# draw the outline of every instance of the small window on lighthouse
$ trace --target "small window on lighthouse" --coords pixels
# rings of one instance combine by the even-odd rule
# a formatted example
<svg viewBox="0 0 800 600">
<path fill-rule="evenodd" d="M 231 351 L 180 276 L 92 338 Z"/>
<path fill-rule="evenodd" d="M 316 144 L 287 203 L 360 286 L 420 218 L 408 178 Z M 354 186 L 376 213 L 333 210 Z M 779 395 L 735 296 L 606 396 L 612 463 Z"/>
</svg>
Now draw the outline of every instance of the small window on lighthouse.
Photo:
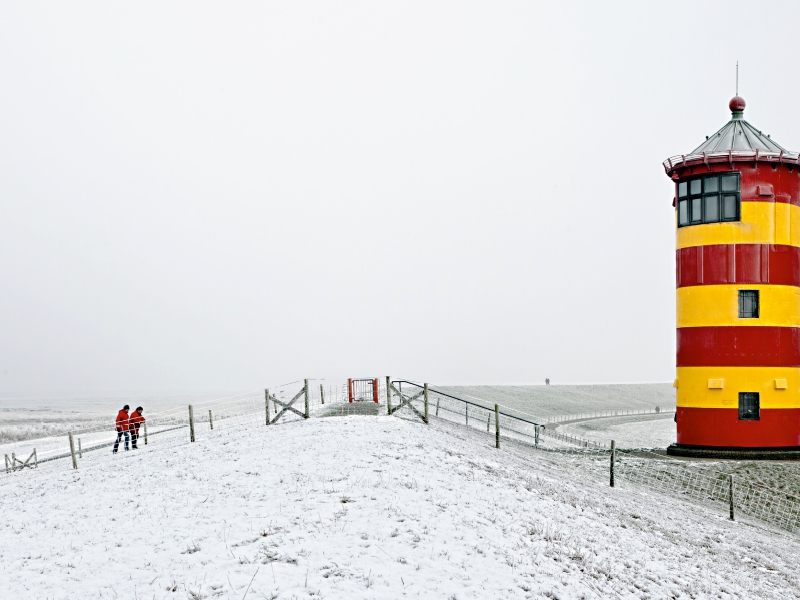
<svg viewBox="0 0 800 600">
<path fill-rule="evenodd" d="M 739 318 L 759 318 L 759 290 L 739 290 Z"/>
<path fill-rule="evenodd" d="M 702 223 L 702 211 L 701 198 L 695 198 L 691 200 L 691 223 Z"/>
<path fill-rule="evenodd" d="M 738 196 L 734 195 L 725 195 L 723 198 L 723 220 L 729 221 L 738 219 Z"/>
<path fill-rule="evenodd" d="M 739 177 L 735 174 L 730 175 L 726 175 L 721 177 L 722 189 L 723 192 L 739 192 Z"/>
<path fill-rule="evenodd" d="M 689 223 L 688 212 L 688 200 L 683 200 L 678 203 L 679 223 L 680 226 L 686 225 Z"/>
<path fill-rule="evenodd" d="M 756 392 L 739 392 L 739 420 L 760 420 L 760 394 Z"/>
<path fill-rule="evenodd" d="M 705 222 L 717 222 L 720 220 L 719 215 L 719 195 L 709 195 L 704 197 L 704 206 Z"/>
</svg>

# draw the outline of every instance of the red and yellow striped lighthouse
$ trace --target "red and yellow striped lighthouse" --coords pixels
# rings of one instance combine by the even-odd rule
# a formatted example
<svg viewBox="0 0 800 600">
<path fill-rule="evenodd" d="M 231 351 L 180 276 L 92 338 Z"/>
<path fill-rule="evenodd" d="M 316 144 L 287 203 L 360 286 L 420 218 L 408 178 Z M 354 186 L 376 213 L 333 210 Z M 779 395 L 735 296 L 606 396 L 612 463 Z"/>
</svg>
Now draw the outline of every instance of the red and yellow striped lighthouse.
<svg viewBox="0 0 800 600">
<path fill-rule="evenodd" d="M 744 120 L 745 101 L 739 95 L 730 100 L 731 120 L 691 153 L 667 159 L 663 166 L 675 184 L 677 325 L 677 443 L 669 448 L 670 454 L 741 454 L 751 456 L 800 451 L 800 158 L 796 152 L 789 152 Z"/>
</svg>

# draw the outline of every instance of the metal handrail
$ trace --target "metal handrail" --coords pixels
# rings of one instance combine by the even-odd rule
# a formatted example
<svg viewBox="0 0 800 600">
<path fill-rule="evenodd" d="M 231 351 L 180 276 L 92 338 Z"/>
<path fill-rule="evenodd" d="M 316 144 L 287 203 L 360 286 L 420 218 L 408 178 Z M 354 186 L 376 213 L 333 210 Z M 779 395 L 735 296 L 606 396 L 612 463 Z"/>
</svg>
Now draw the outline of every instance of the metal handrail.
<svg viewBox="0 0 800 600">
<path fill-rule="evenodd" d="M 428 391 L 480 408 L 487 410 L 491 410 L 491 408 L 447 393 L 436 389 L 428 385 Z M 511 418 L 546 429 L 546 425 L 542 423 L 538 423 L 515 415 L 499 411 L 499 414 Z M 415 386 L 421 389 L 425 386 L 419 383 L 405 380 L 393 380 L 391 384 L 400 383 L 404 383 Z"/>
<path fill-rule="evenodd" d="M 776 162 L 795 165 L 800 165 L 800 153 L 796 152 L 782 151 L 778 152 L 757 150 L 737 151 L 724 151 L 673 156 L 667 159 L 662 163 L 667 174 L 671 173 L 676 168 L 683 166 L 714 163 L 750 161 Z"/>
</svg>

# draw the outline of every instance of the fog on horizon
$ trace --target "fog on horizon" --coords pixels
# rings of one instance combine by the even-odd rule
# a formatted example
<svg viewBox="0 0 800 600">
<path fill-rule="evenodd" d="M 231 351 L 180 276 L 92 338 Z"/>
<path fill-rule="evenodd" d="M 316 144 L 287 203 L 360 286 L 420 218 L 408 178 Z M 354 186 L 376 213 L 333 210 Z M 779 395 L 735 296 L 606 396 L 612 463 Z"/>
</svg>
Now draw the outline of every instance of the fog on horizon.
<svg viewBox="0 0 800 600">
<path fill-rule="evenodd" d="M 789 150 L 800 150 L 794 43 L 800 6 L 790 2 L 558 3 L 530 2 L 152 3 L 119 4 L 5 3 L 0 14 L 0 396 L 135 390 L 172 392 L 256 389 L 307 377 L 325 379 L 387 375 L 443 383 L 643 382 L 672 380 L 675 360 L 673 189 L 660 163 L 668 157 L 689 152 L 728 121 L 737 59 L 746 119 Z"/>
</svg>

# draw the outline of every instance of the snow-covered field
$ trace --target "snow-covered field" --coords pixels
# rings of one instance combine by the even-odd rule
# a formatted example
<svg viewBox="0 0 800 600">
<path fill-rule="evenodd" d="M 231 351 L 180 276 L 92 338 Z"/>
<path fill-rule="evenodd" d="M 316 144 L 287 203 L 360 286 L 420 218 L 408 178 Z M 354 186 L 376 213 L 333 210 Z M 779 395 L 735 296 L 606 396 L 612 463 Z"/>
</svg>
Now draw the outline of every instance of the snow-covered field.
<svg viewBox="0 0 800 600">
<path fill-rule="evenodd" d="M 497 403 L 517 411 L 541 418 L 575 414 L 592 411 L 623 409 L 644 409 L 653 410 L 656 406 L 669 411 L 675 409 L 675 390 L 672 383 L 652 383 L 648 384 L 559 385 L 513 386 L 435 386 L 437 388 L 463 398 L 478 400 L 487 406 Z"/>
<path fill-rule="evenodd" d="M 499 451 L 491 447 L 491 436 L 434 418 L 430 426 L 396 417 L 340 417 L 209 432 L 196 443 L 164 448 L 155 443 L 136 453 L 86 457 L 77 472 L 54 463 L 39 472 L 25 471 L 5 477 L 0 493 L 0 579 L 4 598 L 387 598 L 800 598 L 800 546 L 796 539 L 749 523 L 727 521 L 724 514 L 624 485 L 613 489 L 573 468 L 560 457 L 507 444 Z"/>
<path fill-rule="evenodd" d="M 640 415 L 621 417 L 593 419 L 559 426 L 558 431 L 579 437 L 609 444 L 611 440 L 615 440 L 619 448 L 665 448 L 676 441 L 676 427 L 674 421 L 674 415 L 670 413 L 665 415 Z"/>
<path fill-rule="evenodd" d="M 235 395 L 242 392 L 216 394 L 189 394 L 177 395 L 135 394 L 109 394 L 93 396 L 61 396 L 49 395 L 25 397 L 0 397 L 0 444 L 10 444 L 14 442 L 43 438 L 62 437 L 69 431 L 82 431 L 104 429 L 113 433 L 116 414 L 126 403 L 133 408 L 142 405 L 147 416 L 178 410 L 184 410 L 190 403 L 201 404 L 217 398 Z"/>
<path fill-rule="evenodd" d="M 67 395 L 0 397 L 0 444 L 64 435 L 68 432 L 104 428 L 113 431 L 113 422 L 117 411 L 125 404 L 135 407 L 141 405 L 145 407 L 145 415 L 151 415 L 177 410 L 185 410 L 188 404 L 202 405 L 219 399 L 247 395 L 240 392 L 227 392 L 214 394 L 130 394 L 114 393 L 92 396 Z M 464 398 L 478 401 L 490 407 L 497 403 L 514 410 L 540 417 L 549 417 L 612 409 L 652 409 L 658 405 L 664 408 L 675 408 L 675 394 L 671 384 L 619 384 L 615 385 L 490 386 L 435 386 Z M 342 391 L 339 383 L 325 383 L 327 398 Z M 313 397 L 318 397 L 318 383 L 311 386 Z M 250 395 L 258 395 L 262 391 L 253 391 Z"/>
</svg>

